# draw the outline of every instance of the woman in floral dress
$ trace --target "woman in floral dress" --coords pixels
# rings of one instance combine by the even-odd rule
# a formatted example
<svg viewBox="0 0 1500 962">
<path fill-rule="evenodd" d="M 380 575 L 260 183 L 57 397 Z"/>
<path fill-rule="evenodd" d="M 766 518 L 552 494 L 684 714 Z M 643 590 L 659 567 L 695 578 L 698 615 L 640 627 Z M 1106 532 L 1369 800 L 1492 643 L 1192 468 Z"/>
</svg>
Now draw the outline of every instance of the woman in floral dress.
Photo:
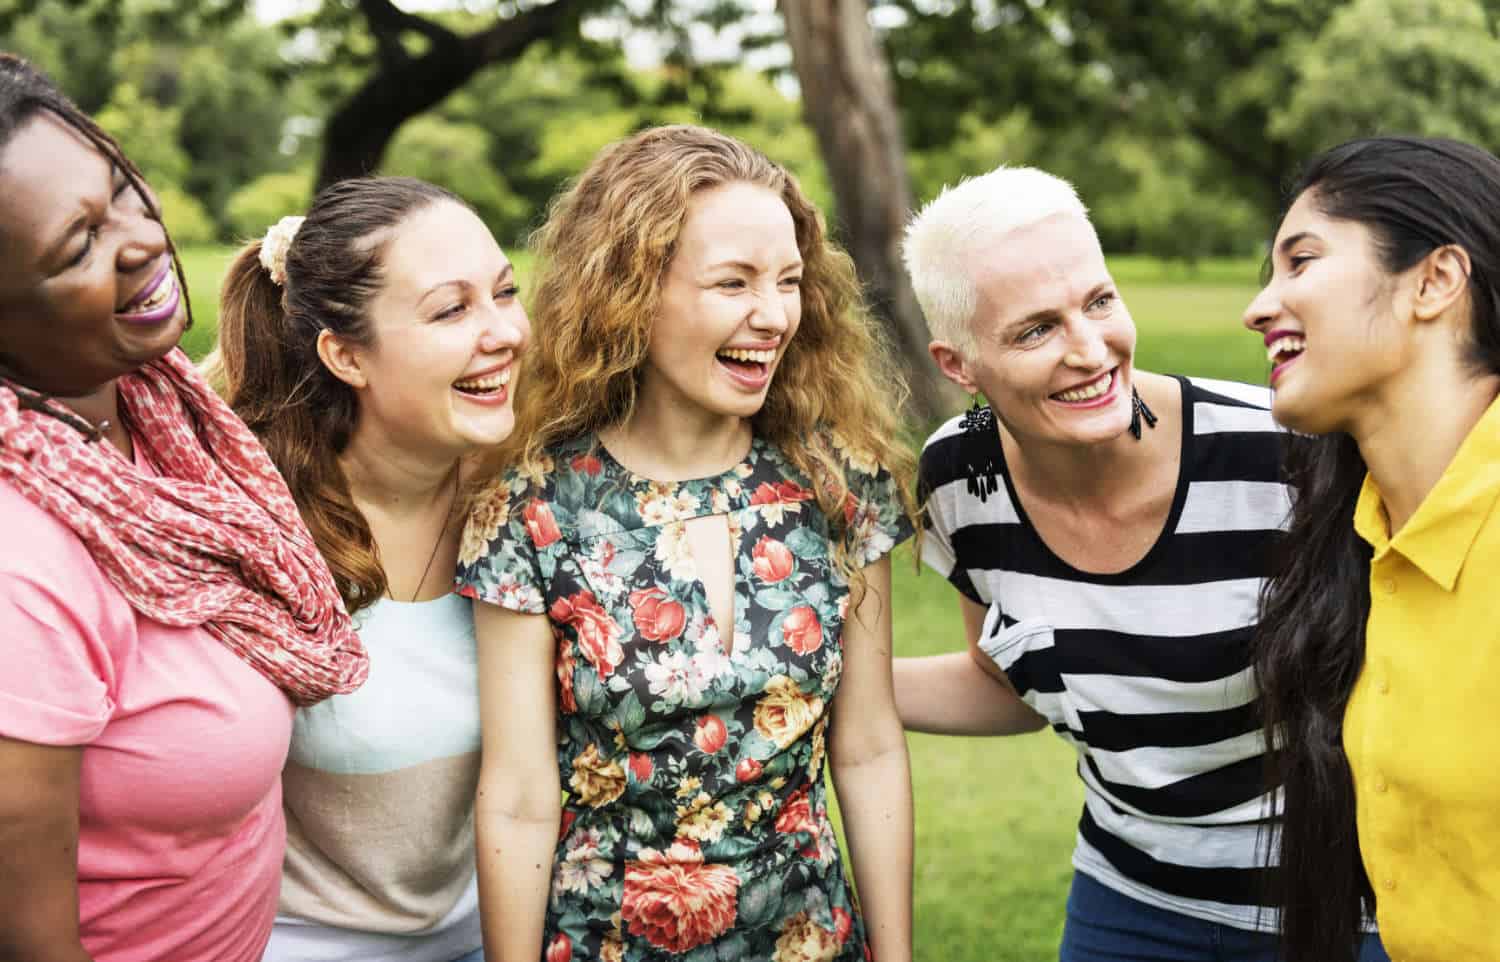
<svg viewBox="0 0 1500 962">
<path fill-rule="evenodd" d="M 817 214 L 787 172 L 736 140 L 699 127 L 654 128 L 606 148 L 555 206 L 539 237 L 542 262 L 531 367 L 520 381 L 513 464 L 472 513 L 460 557 L 460 589 L 477 599 L 484 747 L 477 816 L 481 897 L 489 960 L 814 960 L 910 960 L 911 798 L 906 750 L 891 692 L 890 550 L 912 532 L 907 495 L 911 456 L 893 437 L 900 387 L 861 307 L 851 262 L 825 239 Z M 826 807 L 825 757 L 839 794 L 864 916 L 846 879 Z"/>
</svg>

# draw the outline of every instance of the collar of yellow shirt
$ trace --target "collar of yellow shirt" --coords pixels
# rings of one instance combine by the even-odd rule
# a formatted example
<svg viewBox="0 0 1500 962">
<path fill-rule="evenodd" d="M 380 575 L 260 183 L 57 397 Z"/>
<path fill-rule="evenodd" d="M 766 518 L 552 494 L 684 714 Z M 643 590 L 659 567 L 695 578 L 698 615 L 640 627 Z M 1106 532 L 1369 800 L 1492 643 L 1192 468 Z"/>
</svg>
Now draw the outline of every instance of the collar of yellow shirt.
<svg viewBox="0 0 1500 962">
<path fill-rule="evenodd" d="M 1394 538 L 1390 537 L 1386 514 L 1378 488 L 1368 473 L 1365 477 L 1354 514 L 1354 526 L 1358 535 L 1372 546 L 1376 561 L 1389 551 L 1397 551 L 1447 592 L 1452 591 L 1466 558 L 1500 491 L 1500 398 L 1496 398 L 1470 432 L 1432 490 Z"/>
</svg>

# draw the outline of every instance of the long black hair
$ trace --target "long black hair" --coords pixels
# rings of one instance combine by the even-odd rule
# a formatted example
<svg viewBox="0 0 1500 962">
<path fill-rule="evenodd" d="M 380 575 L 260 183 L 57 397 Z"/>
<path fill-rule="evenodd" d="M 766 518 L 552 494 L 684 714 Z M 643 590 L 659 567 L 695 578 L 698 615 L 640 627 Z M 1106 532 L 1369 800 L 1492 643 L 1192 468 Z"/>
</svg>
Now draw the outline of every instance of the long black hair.
<svg viewBox="0 0 1500 962">
<path fill-rule="evenodd" d="M 90 142 L 118 168 L 139 197 L 150 217 L 161 222 L 161 213 L 139 170 L 126 156 L 116 141 L 75 104 L 43 73 L 23 58 L 0 51 L 0 154 L 16 135 L 40 114 L 48 114 L 72 128 Z M 98 430 L 91 424 L 41 393 L 15 381 L 1 362 L 0 377 L 10 383 L 22 407 L 44 412 L 66 422 L 91 437 L 98 438 Z M 163 231 L 178 279 L 188 326 L 191 326 L 191 308 L 189 291 L 177 253 L 163 223 Z"/>
<path fill-rule="evenodd" d="M 1285 470 L 1296 497 L 1279 569 L 1263 590 L 1253 653 L 1273 782 L 1283 789 L 1284 815 L 1270 854 L 1279 867 L 1272 873 L 1272 901 L 1280 910 L 1284 962 L 1355 962 L 1363 922 L 1374 916 L 1375 898 L 1360 856 L 1352 773 L 1342 745 L 1343 713 L 1364 661 L 1371 548 L 1353 530 L 1353 513 L 1367 469 L 1354 440 L 1343 433 L 1318 437 L 1289 437 Z M 1477 374 L 1500 373 L 1500 159 L 1475 146 L 1441 138 L 1383 137 L 1347 142 L 1311 160 L 1288 194 L 1288 207 L 1306 192 L 1321 214 L 1368 228 L 1383 271 L 1393 274 L 1409 269 L 1438 247 L 1457 244 L 1470 256 L 1468 291 L 1472 307 L 1467 359 Z"/>
</svg>

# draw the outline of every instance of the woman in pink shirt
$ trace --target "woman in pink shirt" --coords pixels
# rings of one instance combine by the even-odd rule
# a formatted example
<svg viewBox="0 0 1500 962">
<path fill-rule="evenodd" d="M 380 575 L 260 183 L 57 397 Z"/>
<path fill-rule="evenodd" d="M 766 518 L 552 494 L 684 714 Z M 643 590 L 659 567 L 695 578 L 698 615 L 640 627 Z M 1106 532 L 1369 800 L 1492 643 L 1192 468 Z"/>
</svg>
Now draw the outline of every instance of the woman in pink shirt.
<svg viewBox="0 0 1500 962">
<path fill-rule="evenodd" d="M 190 318 L 181 274 L 154 199 L 118 146 L 27 63 L 0 54 L 0 482 L 0 818 L 0 959 L 124 962 L 259 959 L 274 916 L 285 832 L 278 777 L 288 748 L 293 708 L 358 686 L 367 667 L 334 585 L 272 464 L 248 430 L 205 385 L 176 345 Z"/>
</svg>

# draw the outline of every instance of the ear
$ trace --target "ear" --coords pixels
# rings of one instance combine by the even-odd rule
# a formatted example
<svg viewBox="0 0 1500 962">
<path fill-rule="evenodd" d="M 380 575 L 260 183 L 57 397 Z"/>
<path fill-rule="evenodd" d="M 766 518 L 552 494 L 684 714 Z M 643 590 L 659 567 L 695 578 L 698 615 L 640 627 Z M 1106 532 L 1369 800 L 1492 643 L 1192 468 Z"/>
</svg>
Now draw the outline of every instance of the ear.
<svg viewBox="0 0 1500 962">
<path fill-rule="evenodd" d="M 367 384 L 367 379 L 360 365 L 357 352 L 352 349 L 350 345 L 325 328 L 319 333 L 316 343 L 316 349 L 321 362 L 335 377 L 356 389 L 364 388 Z"/>
<path fill-rule="evenodd" d="M 1429 253 L 1415 268 L 1412 310 L 1419 321 L 1431 321 L 1442 316 L 1466 296 L 1471 270 L 1471 262 L 1467 251 L 1455 244 L 1447 244 Z"/>
<path fill-rule="evenodd" d="M 973 394 L 980 390 L 967 371 L 967 362 L 964 356 L 957 348 L 945 341 L 935 340 L 928 345 L 929 353 L 945 377 L 968 393 Z"/>
</svg>

